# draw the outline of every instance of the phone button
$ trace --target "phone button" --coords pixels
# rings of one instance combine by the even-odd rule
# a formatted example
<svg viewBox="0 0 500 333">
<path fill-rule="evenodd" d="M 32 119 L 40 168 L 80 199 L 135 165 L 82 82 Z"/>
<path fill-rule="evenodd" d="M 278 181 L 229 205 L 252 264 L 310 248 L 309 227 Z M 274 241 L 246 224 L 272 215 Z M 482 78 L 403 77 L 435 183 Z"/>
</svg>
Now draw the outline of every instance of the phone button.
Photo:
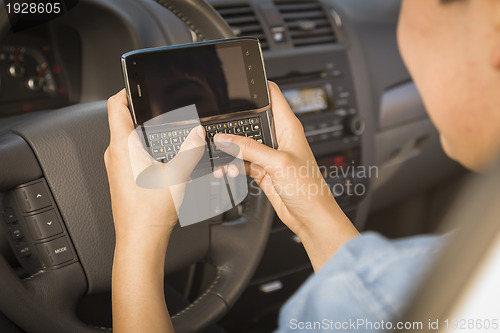
<svg viewBox="0 0 500 333">
<path fill-rule="evenodd" d="M 27 225 L 34 240 L 38 240 L 51 237 L 58 234 L 63 232 L 58 218 L 54 210 L 50 210 L 39 214 L 30 216 L 26 218 Z"/>
<path fill-rule="evenodd" d="M 49 267 L 54 266 L 70 261 L 74 259 L 74 256 L 72 250 L 66 237 L 62 237 L 55 240 L 41 244 L 37 245 L 38 252 L 40 255 L 45 267 Z"/>
<path fill-rule="evenodd" d="M 17 249 L 20 257 L 26 257 L 31 255 L 30 249 L 29 248 L 27 244 L 28 243 L 23 242 L 19 242 L 16 246 Z"/>
<path fill-rule="evenodd" d="M 51 202 L 48 192 L 43 182 L 38 182 L 33 184 L 20 188 L 16 190 L 16 196 L 18 200 L 20 206 L 23 212 L 29 212 L 33 211 L 50 206 Z"/>
<path fill-rule="evenodd" d="M 17 218 L 15 213 L 13 209 L 11 208 L 5 208 L 4 213 L 3 211 L 4 218 L 7 224 L 8 223 L 12 223 L 17 221 Z"/>
</svg>

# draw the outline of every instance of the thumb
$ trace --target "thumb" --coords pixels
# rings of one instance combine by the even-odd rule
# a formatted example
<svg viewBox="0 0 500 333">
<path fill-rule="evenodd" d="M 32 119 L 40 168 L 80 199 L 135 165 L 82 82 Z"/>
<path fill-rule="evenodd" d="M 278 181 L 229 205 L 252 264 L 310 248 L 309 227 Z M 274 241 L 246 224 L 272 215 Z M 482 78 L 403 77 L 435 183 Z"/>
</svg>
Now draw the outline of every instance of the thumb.
<svg viewBox="0 0 500 333">
<path fill-rule="evenodd" d="M 128 107 L 128 103 L 125 90 L 124 89 L 115 95 L 109 98 L 107 103 L 108 113 L 108 117 L 110 132 L 110 137 L 112 142 L 116 142 L 121 147 L 126 140 L 128 135 L 134 131 L 134 125 Z"/>
<path fill-rule="evenodd" d="M 258 142 L 251 138 L 236 135 L 220 134 L 216 134 L 214 138 L 214 143 L 216 144 L 217 148 L 231 155 L 256 164 L 267 170 L 272 169 L 281 153 L 278 151 Z"/>
<path fill-rule="evenodd" d="M 169 185 L 174 185 L 188 182 L 191 174 L 202 157 L 205 150 L 205 132 L 202 126 L 198 126 L 193 128 L 182 144 L 178 153 L 172 160 L 165 165 L 166 176 Z"/>
</svg>

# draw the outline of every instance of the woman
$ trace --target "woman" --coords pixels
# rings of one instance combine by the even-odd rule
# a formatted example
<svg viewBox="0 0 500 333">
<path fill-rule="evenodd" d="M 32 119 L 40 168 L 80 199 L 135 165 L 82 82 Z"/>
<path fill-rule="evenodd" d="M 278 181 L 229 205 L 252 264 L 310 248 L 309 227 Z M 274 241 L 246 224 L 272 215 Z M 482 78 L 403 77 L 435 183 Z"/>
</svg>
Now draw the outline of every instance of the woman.
<svg viewBox="0 0 500 333">
<path fill-rule="evenodd" d="M 300 237 L 316 272 L 285 305 L 280 315 L 279 332 L 295 331 L 307 324 L 325 320 L 340 323 L 359 320 L 373 323 L 390 320 L 399 314 L 418 278 L 441 243 L 440 237 L 428 236 L 396 241 L 389 241 L 374 233 L 360 235 L 340 209 L 329 191 L 317 191 L 317 195 L 306 198 L 298 191 L 295 195 L 277 189 L 287 185 L 298 186 L 303 183 L 322 189 L 327 185 L 315 169 L 314 158 L 304 136 L 302 126 L 290 109 L 276 85 L 269 84 L 279 149 L 273 150 L 247 138 L 228 135 L 216 135 L 215 140 L 221 150 L 230 150 L 229 142 L 238 146 L 245 160 L 252 164 L 248 172 L 260 185 L 283 222 Z M 440 133 L 442 145 L 448 155 L 470 169 L 481 170 L 492 163 L 500 146 L 500 25 L 500 0 L 403 0 L 398 30 L 398 40 L 402 56 L 421 94 L 430 116 Z M 115 332 L 169 332 L 173 331 L 163 295 L 163 263 L 170 233 L 177 219 L 173 205 L 164 205 L 172 198 L 165 190 L 162 195 L 148 196 L 146 190 L 136 187 L 129 165 L 127 138 L 133 128 L 123 90 L 108 101 L 111 142 L 105 156 L 110 185 L 117 240 L 113 270 L 113 319 Z M 296 179 L 278 171 L 303 166 L 310 168 L 311 177 Z M 189 141 L 195 144 L 202 141 L 203 130 L 190 133 Z M 149 221 L 155 221 L 155 226 L 144 227 Z M 369 326 L 357 332 L 375 330 Z"/>
</svg>

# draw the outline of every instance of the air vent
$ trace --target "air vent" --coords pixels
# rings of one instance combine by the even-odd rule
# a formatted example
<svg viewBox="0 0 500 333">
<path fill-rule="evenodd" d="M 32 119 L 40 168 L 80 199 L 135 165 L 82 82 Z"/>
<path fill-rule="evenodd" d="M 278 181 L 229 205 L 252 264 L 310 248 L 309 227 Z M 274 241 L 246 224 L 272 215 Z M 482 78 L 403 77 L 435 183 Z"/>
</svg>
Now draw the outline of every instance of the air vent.
<svg viewBox="0 0 500 333">
<path fill-rule="evenodd" d="M 276 4 L 290 33 L 293 44 L 297 47 L 313 45 L 335 43 L 337 39 L 330 23 L 321 4 L 316 1 L 276 1 Z"/>
<path fill-rule="evenodd" d="M 220 5 L 215 5 L 214 7 L 230 26 L 234 32 L 236 36 L 250 36 L 257 37 L 260 41 L 262 49 L 268 49 L 268 44 L 262 28 L 259 21 L 256 16 L 254 10 L 247 4 L 243 4 L 239 5 L 232 5 L 228 6 Z"/>
</svg>

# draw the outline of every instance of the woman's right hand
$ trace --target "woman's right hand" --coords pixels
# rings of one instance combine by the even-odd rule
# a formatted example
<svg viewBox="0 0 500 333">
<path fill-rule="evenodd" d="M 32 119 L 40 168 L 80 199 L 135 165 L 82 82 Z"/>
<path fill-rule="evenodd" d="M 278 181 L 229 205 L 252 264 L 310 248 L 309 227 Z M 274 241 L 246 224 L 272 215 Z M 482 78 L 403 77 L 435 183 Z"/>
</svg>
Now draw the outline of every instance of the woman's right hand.
<svg viewBox="0 0 500 333">
<path fill-rule="evenodd" d="M 219 134 L 215 136 L 214 141 L 219 149 L 233 155 L 238 156 L 248 162 L 247 171 L 255 180 L 266 195 L 280 218 L 302 240 L 316 271 L 336 252 L 336 250 L 345 242 L 358 235 L 357 231 L 339 207 L 321 173 L 305 136 L 301 123 L 292 111 L 277 85 L 269 81 L 272 110 L 275 124 L 275 130 L 279 148 L 275 150 L 250 138 L 235 135 Z"/>
</svg>

